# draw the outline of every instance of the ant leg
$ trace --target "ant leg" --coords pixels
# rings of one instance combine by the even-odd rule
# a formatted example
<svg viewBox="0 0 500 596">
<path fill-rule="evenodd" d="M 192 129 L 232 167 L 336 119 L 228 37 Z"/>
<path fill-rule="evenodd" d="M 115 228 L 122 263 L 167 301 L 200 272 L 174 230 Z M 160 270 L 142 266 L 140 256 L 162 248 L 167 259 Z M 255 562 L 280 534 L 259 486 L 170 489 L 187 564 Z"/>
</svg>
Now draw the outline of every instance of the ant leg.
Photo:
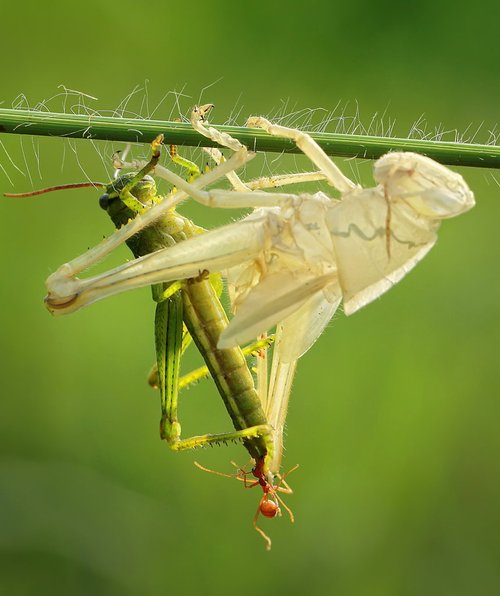
<svg viewBox="0 0 500 596">
<path fill-rule="evenodd" d="M 288 513 L 291 523 L 294 523 L 294 515 L 292 511 L 286 504 L 281 497 L 277 494 L 277 490 L 274 490 L 274 495 L 278 501 L 286 511 Z M 291 494 L 289 493 L 287 492 L 287 494 Z"/>
<path fill-rule="evenodd" d="M 196 461 L 193 461 L 194 465 L 201 470 L 218 476 L 230 478 L 238 478 L 237 474 L 228 474 L 216 471 L 209 468 L 207 468 L 203 466 Z"/>
<path fill-rule="evenodd" d="M 259 504 L 253 519 L 253 526 L 255 530 L 259 533 L 266 542 L 266 550 L 271 550 L 272 544 L 272 542 L 270 538 L 257 524 L 258 519 L 261 512 L 261 507 L 262 501 L 265 497 L 265 494 L 264 496 Z"/>
</svg>

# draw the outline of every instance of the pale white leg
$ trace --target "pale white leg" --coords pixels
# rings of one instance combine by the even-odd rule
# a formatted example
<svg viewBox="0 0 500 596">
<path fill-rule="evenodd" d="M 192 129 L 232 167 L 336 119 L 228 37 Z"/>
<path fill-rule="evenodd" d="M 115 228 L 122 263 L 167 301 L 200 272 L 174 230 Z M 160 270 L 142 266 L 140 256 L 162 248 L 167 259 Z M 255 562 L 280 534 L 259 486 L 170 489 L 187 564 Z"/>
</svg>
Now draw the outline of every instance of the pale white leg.
<svg viewBox="0 0 500 596">
<path fill-rule="evenodd" d="M 286 175 L 267 177 L 263 177 L 245 184 L 234 171 L 226 175 L 232 185 L 234 190 L 241 192 L 260 189 L 280 187 L 285 185 L 330 179 L 325 172 L 309 172 Z M 208 126 L 206 117 L 213 107 L 213 104 L 208 104 L 201 106 L 196 106 L 193 110 L 191 116 L 191 122 L 194 129 L 204 136 L 220 144 L 233 150 L 237 150 L 241 149 L 242 145 L 239 141 L 226 133 L 222 133 L 213 127 Z M 219 149 L 213 148 L 204 148 L 204 150 L 218 165 L 225 159 Z M 340 177 L 344 176 L 325 154 L 324 156 L 337 172 Z M 284 130 L 293 132 L 300 135 L 306 135 L 299 131 L 277 127 Z M 319 146 L 307 136 L 321 153 L 323 153 Z M 351 186 L 353 183 L 344 177 Z M 298 147 L 302 148 L 297 140 Z M 274 133 L 266 129 L 270 134 Z"/>
<path fill-rule="evenodd" d="M 234 151 L 238 151 L 245 146 L 237 140 L 226 133 L 221 132 L 211 126 L 207 126 L 206 117 L 213 107 L 213 104 L 206 104 L 202 106 L 195 106 L 191 114 L 191 123 L 194 129 L 202 135 Z"/>
<path fill-rule="evenodd" d="M 282 362 L 280 346 L 283 329 L 283 323 L 277 325 L 274 345 L 269 387 L 268 399 L 265 411 L 268 422 L 273 429 L 272 437 L 273 441 L 273 451 L 271 460 L 269 463 L 269 470 L 274 475 L 278 475 L 281 467 L 283 451 L 283 441 L 284 429 L 293 380 L 296 370 L 297 360 L 286 363 Z"/>
<path fill-rule="evenodd" d="M 146 286 L 162 282 L 175 281 L 195 277 L 204 271 L 221 271 L 245 261 L 257 258 L 266 242 L 269 231 L 263 218 L 234 223 L 204 234 L 197 235 L 185 241 L 168 248 L 151 253 L 106 272 L 89 278 L 81 279 L 59 275 L 54 285 L 53 280 L 46 300 L 48 308 L 55 314 L 67 314 L 106 297 L 138 287 Z M 54 286 L 58 293 L 54 294 Z"/>
<path fill-rule="evenodd" d="M 340 170 L 313 139 L 310 135 L 299 130 L 273 124 L 263 117 L 250 117 L 245 126 L 256 128 L 262 128 L 270 135 L 292 139 L 296 144 L 311 160 L 323 173 L 329 182 L 331 184 L 342 193 L 355 189 L 357 185 L 343 174 Z"/>
<path fill-rule="evenodd" d="M 154 171 L 157 176 L 166 180 L 175 186 L 178 190 L 171 198 L 159 204 L 158 207 L 163 205 L 166 201 L 169 209 L 180 201 L 189 196 L 202 205 L 213 208 L 250 208 L 278 206 L 295 201 L 298 195 L 286 193 L 270 193 L 262 191 L 254 191 L 247 189 L 240 179 L 242 191 L 216 189 L 204 192 L 201 187 L 211 184 L 214 180 L 211 174 L 222 172 L 221 175 L 217 175 L 217 179 L 234 171 L 236 166 L 232 162 L 239 156 L 244 155 L 244 164 L 256 155 L 247 153 L 247 149 L 242 146 L 228 161 L 223 160 L 213 171 L 203 175 L 192 183 L 185 180 L 171 171 L 157 164 Z M 137 169 L 144 166 L 142 161 L 127 163 L 121 163 L 121 166 L 131 167 Z M 155 205 L 141 217 L 146 217 L 157 208 Z M 132 223 L 137 220 L 139 216 L 134 219 Z M 209 177 L 209 181 L 205 182 Z"/>
<path fill-rule="evenodd" d="M 246 183 L 247 188 L 251 190 L 259 190 L 269 188 L 275 188 L 290 185 L 325 180 L 327 176 L 319 171 L 317 172 L 305 172 L 265 177 L 259 178 Z"/>
<path fill-rule="evenodd" d="M 191 123 L 194 129 L 202 135 L 234 151 L 240 151 L 244 146 L 236 139 L 226 133 L 222 133 L 212 127 L 207 126 L 206 117 L 213 107 L 213 104 L 206 104 L 202 106 L 195 106 L 191 114 Z M 250 190 L 235 172 L 229 172 L 226 176 L 235 190 L 240 191 Z M 219 165 L 226 160 L 218 148 L 205 148 L 205 152 L 210 155 L 213 160 Z"/>
<path fill-rule="evenodd" d="M 223 190 L 217 189 L 206 191 L 191 187 L 187 193 L 196 201 L 205 206 L 213 208 L 252 208 L 282 206 L 286 204 L 292 204 L 297 200 L 298 196 L 294 194 L 286 193 L 273 193 L 262 191 L 253 191 L 241 192 L 230 190 Z M 184 189 L 188 183 L 182 181 L 177 187 Z"/>
<path fill-rule="evenodd" d="M 243 182 L 234 171 L 226 175 L 232 186 L 235 191 L 242 192 L 252 190 L 260 190 L 270 188 L 276 188 L 288 185 L 304 183 L 325 180 L 326 176 L 321 171 L 313 172 L 303 172 L 292 174 L 279 175 L 259 178 L 248 182 Z M 220 150 L 216 148 L 203 148 L 204 152 L 208 154 L 214 162 L 218 165 L 224 161 L 225 159 Z"/>
<path fill-rule="evenodd" d="M 155 166 L 155 175 L 168 181 L 176 186 L 181 192 L 174 193 L 168 201 L 168 208 L 177 203 L 177 194 L 182 194 L 181 200 L 189 196 L 202 205 L 213 208 L 252 208 L 277 206 L 296 200 L 297 195 L 286 193 L 269 193 L 262 191 L 251 191 L 237 176 L 237 183 L 230 179 L 236 190 L 228 190 L 216 189 L 209 191 L 202 191 L 199 182 L 207 177 L 209 173 L 201 177 L 193 183 L 188 182 L 162 166 Z M 115 166 L 119 163 L 120 167 L 129 167 L 133 169 L 140 169 L 145 163 L 141 161 L 123 162 L 114 160 Z M 228 161 L 222 160 L 220 165 L 213 172 L 217 171 L 239 154 L 239 152 L 233 155 Z M 234 173 L 232 169 L 224 174 L 228 178 L 230 173 Z M 154 207 L 144 215 L 156 208 Z M 164 205 L 165 201 L 159 204 Z"/>
<path fill-rule="evenodd" d="M 241 179 L 235 171 L 233 171 L 226 174 L 226 176 L 235 191 L 242 192 L 250 190 L 250 189 Z M 203 148 L 204 152 L 207 153 L 216 164 L 219 165 L 225 161 L 225 158 L 220 150 L 216 148 Z"/>
<path fill-rule="evenodd" d="M 258 393 L 262 408 L 266 412 L 268 397 L 268 349 L 263 349 L 257 352 L 255 365 L 256 373 L 256 389 Z M 258 340 L 265 340 L 267 337 L 267 333 L 264 333 L 259 336 Z"/>
<path fill-rule="evenodd" d="M 48 278 L 46 284 L 48 292 L 46 300 L 49 308 L 65 310 L 65 305 L 71 304 L 78 294 L 78 282 L 74 281 L 74 276 L 100 261 L 117 247 L 128 239 L 156 221 L 166 212 L 189 196 L 191 189 L 195 191 L 215 182 L 234 169 L 240 167 L 256 155 L 243 148 L 218 167 L 199 178 L 191 185 L 172 172 L 161 166 L 155 168 L 156 173 L 182 190 L 168 196 L 143 214 L 139 215 L 102 242 L 71 261 L 64 264 Z"/>
</svg>

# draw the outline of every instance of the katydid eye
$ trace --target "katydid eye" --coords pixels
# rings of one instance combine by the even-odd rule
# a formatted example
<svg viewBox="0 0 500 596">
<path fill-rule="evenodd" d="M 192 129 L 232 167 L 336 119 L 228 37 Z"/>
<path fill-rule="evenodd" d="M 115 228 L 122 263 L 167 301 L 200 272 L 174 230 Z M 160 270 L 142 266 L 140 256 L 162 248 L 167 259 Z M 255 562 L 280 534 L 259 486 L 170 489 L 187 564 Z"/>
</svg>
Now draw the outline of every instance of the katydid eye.
<svg viewBox="0 0 500 596">
<path fill-rule="evenodd" d="M 100 207 L 104 210 L 107 210 L 108 207 L 110 202 L 110 198 L 108 193 L 104 193 L 99 199 L 99 203 Z"/>
</svg>

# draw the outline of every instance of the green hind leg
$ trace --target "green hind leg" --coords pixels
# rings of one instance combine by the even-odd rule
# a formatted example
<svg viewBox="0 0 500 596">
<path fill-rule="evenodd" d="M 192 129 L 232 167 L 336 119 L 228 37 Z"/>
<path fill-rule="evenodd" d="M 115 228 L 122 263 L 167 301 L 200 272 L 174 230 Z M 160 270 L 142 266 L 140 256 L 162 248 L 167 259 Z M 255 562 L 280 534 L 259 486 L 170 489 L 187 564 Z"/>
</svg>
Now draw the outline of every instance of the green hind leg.
<svg viewBox="0 0 500 596">
<path fill-rule="evenodd" d="M 233 441 L 259 437 L 263 437 L 271 450 L 272 444 L 270 427 L 265 424 L 225 433 L 200 435 L 181 440 L 181 427 L 178 417 L 178 401 L 180 362 L 182 354 L 182 338 L 183 332 L 182 299 L 176 283 L 168 288 L 160 293 L 156 310 L 155 323 L 155 335 L 158 373 L 157 375 L 160 392 L 162 413 L 160 427 L 160 434 L 162 439 L 166 440 L 170 448 L 177 451 L 185 450 L 212 444 L 217 444 Z"/>
<path fill-rule="evenodd" d="M 152 371 L 149 376 L 150 383 L 159 387 L 160 391 L 162 413 L 160 427 L 160 435 L 173 450 L 185 450 L 210 444 L 218 444 L 230 441 L 252 439 L 262 436 L 268 453 L 272 451 L 272 429 L 265 423 L 226 433 L 200 435 L 181 440 L 181 427 L 178 417 L 178 395 L 181 384 L 194 382 L 195 377 L 200 378 L 209 374 L 208 369 L 202 368 L 197 375 L 188 375 L 188 379 L 181 383 L 179 378 L 181 357 L 191 338 L 185 329 L 183 322 L 183 302 L 181 293 L 184 282 L 176 282 L 170 285 L 160 284 L 153 287 L 153 296 L 157 304 L 155 320 L 155 334 L 157 361 L 157 371 Z M 191 182 L 202 174 L 196 164 L 178 155 L 175 145 L 171 145 L 170 154 L 173 161 L 187 170 L 187 179 Z M 211 276 L 210 282 L 216 295 L 221 295 L 222 283 L 218 276 Z M 153 156 L 156 155 L 161 140 L 159 136 L 156 145 L 152 144 Z M 193 225 L 195 234 L 203 230 Z M 259 345 L 256 349 L 262 349 Z"/>
</svg>

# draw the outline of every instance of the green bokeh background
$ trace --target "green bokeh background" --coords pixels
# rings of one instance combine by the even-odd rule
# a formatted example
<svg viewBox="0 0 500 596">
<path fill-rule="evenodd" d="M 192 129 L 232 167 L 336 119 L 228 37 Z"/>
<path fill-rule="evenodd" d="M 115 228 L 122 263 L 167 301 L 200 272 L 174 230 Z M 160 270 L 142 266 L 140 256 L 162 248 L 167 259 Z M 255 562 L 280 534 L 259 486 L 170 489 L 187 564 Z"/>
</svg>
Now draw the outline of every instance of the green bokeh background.
<svg viewBox="0 0 500 596">
<path fill-rule="evenodd" d="M 263 522 L 275 545 L 269 554 L 250 524 L 259 496 L 229 480 L 201 473 L 191 464 L 195 458 L 211 468 L 229 471 L 229 459 L 247 460 L 240 445 L 176 455 L 158 440 L 158 399 L 144 382 L 153 357 L 152 304 L 147 289 L 121 295 L 67 318 L 54 319 L 43 309 L 44 280 L 53 269 L 111 232 L 92 190 L 0 203 L 1 298 L 0 521 L 0 593 L 5 594 L 236 594 L 460 595 L 500 593 L 499 367 L 500 291 L 498 236 L 500 205 L 498 175 L 485 170 L 461 170 L 477 196 L 477 207 L 470 213 L 443 225 L 438 246 L 413 273 L 380 300 L 349 319 L 340 314 L 300 364 L 289 415 L 285 466 L 302 465 L 290 480 L 296 493 L 287 500 L 297 518 L 293 527 L 286 518 Z M 148 82 L 149 109 L 142 91 L 130 104 L 145 117 L 168 91 L 184 89 L 182 113 L 201 97 L 218 105 L 212 121 L 224 122 L 235 108 L 241 124 L 247 116 L 321 107 L 351 117 L 358 112 L 366 125 L 376 113 L 402 137 L 423 113 L 430 128 L 456 129 L 467 138 L 482 124 L 476 140 L 487 141 L 497 121 L 500 97 L 496 2 L 310 2 L 265 3 L 207 2 L 110 3 L 88 0 L 77 7 L 66 2 L 8 4 L 3 0 L 0 51 L 3 76 L 0 97 L 5 108 L 22 92 L 31 106 L 58 93 L 60 83 L 99 98 L 85 103 L 98 110 L 114 109 L 134 87 Z M 109 172 L 90 143 L 23 139 L 2 135 L 0 139 L 13 162 L 33 178 L 22 177 L 0 146 L 0 191 L 23 190 L 91 177 L 105 180 Z M 182 411 L 185 433 L 220 431 L 230 428 L 216 393 L 207 383 L 187 392 Z M 259 172 L 308 169 L 307 160 L 276 161 L 270 156 L 253 166 Z M 209 228 L 234 216 L 188 205 L 185 212 Z M 337 160 L 343 169 L 369 185 L 371 165 Z M 155 116 L 168 117 L 175 103 L 170 95 Z M 124 248 L 110 263 L 120 263 L 128 256 Z M 106 157 L 115 147 L 98 146 Z"/>
</svg>

